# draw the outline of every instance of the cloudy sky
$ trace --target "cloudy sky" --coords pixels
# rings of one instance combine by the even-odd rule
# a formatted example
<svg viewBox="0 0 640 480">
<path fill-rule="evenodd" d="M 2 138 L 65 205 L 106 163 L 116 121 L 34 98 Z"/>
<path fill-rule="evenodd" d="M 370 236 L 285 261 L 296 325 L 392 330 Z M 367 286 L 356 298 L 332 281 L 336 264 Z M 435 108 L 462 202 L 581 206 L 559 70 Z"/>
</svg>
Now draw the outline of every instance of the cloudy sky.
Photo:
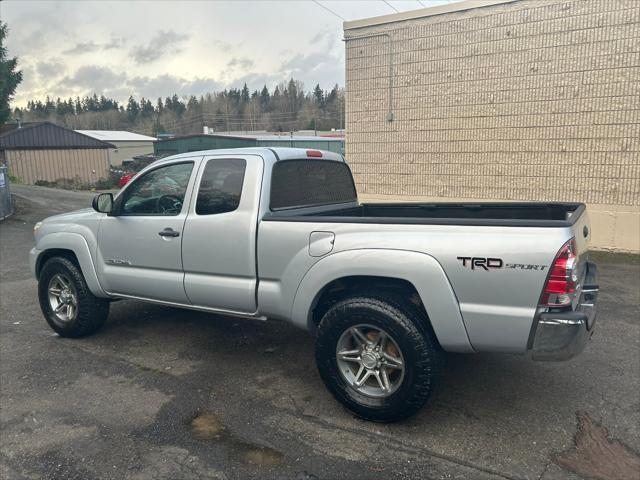
<svg viewBox="0 0 640 480">
<path fill-rule="evenodd" d="M 260 1 L 48 1 L 8 0 L 0 2 L 0 17 L 11 28 L 6 43 L 10 56 L 18 56 L 23 79 L 13 102 L 13 106 L 24 106 L 27 100 L 93 94 L 103 94 L 121 101 L 129 96 L 155 98 L 172 94 L 197 95 L 247 83 L 251 89 L 274 85 L 291 77 L 302 80 L 308 90 L 318 83 L 325 89 L 344 84 L 344 50 L 341 18 L 352 20 L 449 3 L 456 0 L 375 0 L 344 1 L 340 0 Z"/>
</svg>

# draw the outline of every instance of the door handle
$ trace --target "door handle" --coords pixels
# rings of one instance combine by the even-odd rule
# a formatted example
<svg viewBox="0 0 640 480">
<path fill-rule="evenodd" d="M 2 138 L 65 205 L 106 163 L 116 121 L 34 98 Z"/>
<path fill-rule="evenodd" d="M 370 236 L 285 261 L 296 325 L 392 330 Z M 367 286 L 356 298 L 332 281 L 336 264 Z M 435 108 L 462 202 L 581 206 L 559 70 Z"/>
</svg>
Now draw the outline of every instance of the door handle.
<svg viewBox="0 0 640 480">
<path fill-rule="evenodd" d="M 177 237 L 181 234 L 177 231 L 176 231 L 169 227 L 168 227 L 163 230 L 157 233 L 159 235 L 163 237 Z"/>
</svg>

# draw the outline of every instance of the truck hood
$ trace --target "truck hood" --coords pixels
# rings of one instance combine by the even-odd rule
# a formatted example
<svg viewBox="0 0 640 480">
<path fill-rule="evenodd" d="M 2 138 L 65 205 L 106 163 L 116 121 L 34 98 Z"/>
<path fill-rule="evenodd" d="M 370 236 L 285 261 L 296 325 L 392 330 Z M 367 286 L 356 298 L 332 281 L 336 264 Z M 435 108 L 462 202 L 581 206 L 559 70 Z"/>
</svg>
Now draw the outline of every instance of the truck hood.
<svg viewBox="0 0 640 480">
<path fill-rule="evenodd" d="M 44 219 L 42 224 L 59 223 L 72 223 L 84 220 L 87 220 L 99 218 L 103 215 L 97 212 L 92 208 L 85 208 L 65 213 L 51 216 Z"/>
<path fill-rule="evenodd" d="M 48 235 L 64 233 L 72 233 L 81 235 L 90 245 L 97 235 L 101 219 L 104 218 L 105 214 L 97 212 L 91 208 L 83 209 L 61 214 L 48 217 L 42 220 L 41 224 L 35 235 L 36 246 L 39 248 L 41 240 Z"/>
</svg>

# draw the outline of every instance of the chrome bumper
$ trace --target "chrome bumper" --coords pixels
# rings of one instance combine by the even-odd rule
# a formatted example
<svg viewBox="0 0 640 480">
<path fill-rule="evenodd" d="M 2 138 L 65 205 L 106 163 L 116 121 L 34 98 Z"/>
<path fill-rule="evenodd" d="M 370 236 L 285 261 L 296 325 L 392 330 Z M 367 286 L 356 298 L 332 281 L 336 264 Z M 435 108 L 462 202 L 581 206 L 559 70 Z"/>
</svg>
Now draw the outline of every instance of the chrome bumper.
<svg viewBox="0 0 640 480">
<path fill-rule="evenodd" d="M 571 359 L 582 352 L 595 329 L 596 317 L 596 305 L 599 288 L 597 282 L 597 269 L 594 263 L 588 262 L 584 283 L 576 309 L 571 311 L 552 313 L 542 313 L 538 315 L 531 352 L 532 359 L 542 361 L 559 361 Z"/>
</svg>

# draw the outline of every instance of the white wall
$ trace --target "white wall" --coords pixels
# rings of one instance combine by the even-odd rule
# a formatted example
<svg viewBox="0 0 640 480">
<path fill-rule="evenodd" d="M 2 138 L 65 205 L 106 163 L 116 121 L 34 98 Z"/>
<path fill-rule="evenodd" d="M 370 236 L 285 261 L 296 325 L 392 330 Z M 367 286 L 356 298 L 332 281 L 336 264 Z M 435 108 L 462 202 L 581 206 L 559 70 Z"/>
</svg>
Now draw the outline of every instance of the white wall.
<svg viewBox="0 0 640 480">
<path fill-rule="evenodd" d="M 116 149 L 109 149 L 109 161 L 111 166 L 118 166 L 122 164 L 123 160 L 128 160 L 135 156 L 149 154 L 153 153 L 153 141 L 119 141 L 121 142 L 108 141 L 117 147 Z"/>
</svg>

